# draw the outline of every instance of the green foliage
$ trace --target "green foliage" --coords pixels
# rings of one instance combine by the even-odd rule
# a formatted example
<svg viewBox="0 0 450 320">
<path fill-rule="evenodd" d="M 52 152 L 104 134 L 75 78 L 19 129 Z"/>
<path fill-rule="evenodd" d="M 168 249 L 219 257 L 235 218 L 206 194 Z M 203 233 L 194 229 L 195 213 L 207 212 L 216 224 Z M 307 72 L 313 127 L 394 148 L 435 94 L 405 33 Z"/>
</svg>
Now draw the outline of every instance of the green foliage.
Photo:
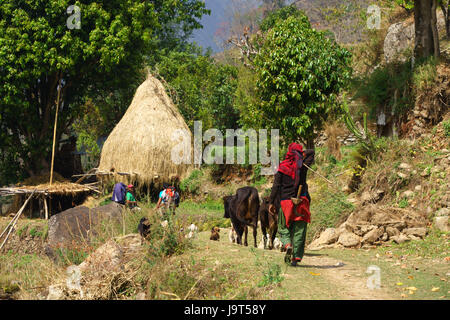
<svg viewBox="0 0 450 320">
<path fill-rule="evenodd" d="M 82 247 L 73 247 L 71 248 L 58 248 L 55 250 L 55 254 L 56 260 L 59 264 L 66 265 L 73 265 L 73 264 L 77 265 L 83 262 L 89 255 L 90 251 L 89 251 Z"/>
<path fill-rule="evenodd" d="M 201 183 L 200 180 L 203 176 L 203 172 L 200 170 L 195 170 L 191 172 L 191 174 L 187 178 L 181 181 L 180 186 L 180 190 L 183 192 L 187 192 L 194 195 L 198 193 L 200 188 Z"/>
<path fill-rule="evenodd" d="M 280 134 L 288 141 L 294 141 L 300 138 L 304 141 L 315 138 L 314 130 L 320 130 L 329 115 L 341 114 L 342 110 L 337 100 L 337 96 L 345 86 L 351 74 L 350 62 L 351 54 L 336 43 L 325 37 L 323 33 L 312 29 L 307 17 L 303 14 L 296 17 L 292 16 L 283 21 L 279 21 L 267 34 L 260 52 L 255 59 L 255 64 L 257 76 L 257 96 L 261 101 L 258 106 L 262 110 L 264 126 L 268 128 L 280 128 Z"/>
<path fill-rule="evenodd" d="M 446 137 L 450 137 L 450 120 L 448 120 L 443 122 L 444 134 Z"/>
<path fill-rule="evenodd" d="M 412 76 L 412 82 L 416 91 L 416 92 L 420 92 L 425 89 L 432 87 L 437 77 L 437 68 L 436 70 L 437 63 L 435 57 L 432 57 L 427 60 L 419 64 L 415 67 L 414 72 Z"/>
<path fill-rule="evenodd" d="M 269 285 L 281 283 L 284 279 L 280 265 L 272 262 L 273 263 L 268 263 L 267 267 L 263 272 L 263 277 L 259 283 L 258 284 L 259 287 L 264 287 Z"/>
<path fill-rule="evenodd" d="M 277 25 L 280 21 L 283 21 L 290 17 L 301 18 L 305 15 L 304 14 L 303 12 L 297 9 L 295 5 L 291 5 L 272 12 L 268 14 L 266 18 L 261 22 L 260 26 L 260 30 L 264 32 L 266 32 L 270 29 Z"/>
<path fill-rule="evenodd" d="M 203 130 L 214 128 L 221 130 L 236 128 L 237 122 L 239 118 L 239 113 L 234 107 L 234 96 L 237 86 L 237 69 L 230 65 L 220 64 L 213 59 L 209 51 L 203 54 L 201 48 L 192 45 L 187 47 L 185 51 L 172 51 L 167 53 L 155 67 L 160 76 L 167 82 L 167 88 L 171 96 L 175 102 L 188 125 L 192 130 L 194 125 L 194 121 L 202 121 L 203 126 Z"/>
<path fill-rule="evenodd" d="M 386 114 L 393 113 L 397 115 L 402 115 L 413 106 L 413 99 L 410 88 L 411 84 L 411 78 L 413 74 L 409 62 L 407 63 L 393 64 L 389 64 L 383 67 L 379 67 L 368 76 L 364 76 L 354 79 L 353 86 L 355 93 L 353 99 L 360 99 L 368 106 L 370 119 L 375 120 L 379 109 L 384 109 Z"/>
<path fill-rule="evenodd" d="M 166 1 L 110 0 L 85 1 L 53 0 L 46 1 L 36 0 L 19 1 L 5 0 L 0 3 L 0 103 L 1 107 L 0 132 L 1 169 L 7 169 L 6 179 L 16 179 L 26 171 L 29 176 L 47 170 L 52 144 L 53 125 L 55 117 L 57 90 L 60 83 L 62 107 L 59 111 L 57 136 L 58 142 L 63 132 L 67 132 L 74 120 L 80 116 L 83 104 L 90 98 L 108 108 L 110 112 L 104 113 L 120 118 L 132 98 L 134 90 L 143 78 L 142 71 L 145 57 L 173 42 L 173 37 L 182 38 L 190 35 L 193 29 L 201 27 L 198 20 L 207 11 L 203 2 L 199 0 Z M 72 3 L 81 8 L 81 29 L 68 30 L 66 23 L 68 18 L 67 9 Z"/>
</svg>

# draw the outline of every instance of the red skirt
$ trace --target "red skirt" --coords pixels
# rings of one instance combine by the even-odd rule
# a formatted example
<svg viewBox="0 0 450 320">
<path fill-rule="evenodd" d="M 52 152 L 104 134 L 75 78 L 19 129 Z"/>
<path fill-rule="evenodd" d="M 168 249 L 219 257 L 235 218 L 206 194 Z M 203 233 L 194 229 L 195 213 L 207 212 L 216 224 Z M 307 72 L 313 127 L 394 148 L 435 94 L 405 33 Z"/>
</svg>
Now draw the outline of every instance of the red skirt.
<svg viewBox="0 0 450 320">
<path fill-rule="evenodd" d="M 294 212 L 294 205 L 292 200 L 281 200 L 281 208 L 283 213 L 285 217 L 286 225 L 289 229 L 290 222 L 295 221 L 304 221 L 310 224 L 311 220 L 310 205 L 308 198 L 304 196 L 301 196 L 302 201 L 297 207 Z"/>
</svg>

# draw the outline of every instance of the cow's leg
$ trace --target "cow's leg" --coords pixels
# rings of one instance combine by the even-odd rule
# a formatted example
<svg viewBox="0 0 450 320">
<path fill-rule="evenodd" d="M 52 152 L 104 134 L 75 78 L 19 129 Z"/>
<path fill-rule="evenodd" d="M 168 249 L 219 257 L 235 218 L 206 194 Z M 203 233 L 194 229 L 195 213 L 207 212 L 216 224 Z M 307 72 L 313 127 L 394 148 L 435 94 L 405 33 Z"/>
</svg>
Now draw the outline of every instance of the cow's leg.
<svg viewBox="0 0 450 320">
<path fill-rule="evenodd" d="M 251 227 L 253 227 L 254 245 L 254 247 L 257 248 L 257 224 L 255 224 Z M 264 238 L 266 238 L 266 235 L 264 235 Z M 265 247 L 265 241 L 264 243 L 264 249 Z"/>
<path fill-rule="evenodd" d="M 248 237 L 248 228 L 246 225 L 244 228 L 245 235 L 245 239 L 244 244 L 246 246 L 248 246 L 247 235 Z"/>
<path fill-rule="evenodd" d="M 236 243 L 240 245 L 242 244 L 242 237 L 244 230 L 242 227 L 239 223 L 232 223 L 235 231 L 236 233 Z"/>
<path fill-rule="evenodd" d="M 270 240 L 269 245 L 269 249 L 272 250 L 274 246 L 274 240 L 276 236 L 276 231 L 277 231 L 273 223 L 271 226 L 270 224 L 269 231 Z"/>
<path fill-rule="evenodd" d="M 264 245 L 264 249 L 266 249 L 267 238 L 266 231 L 265 225 L 264 227 L 262 223 L 261 225 L 261 229 L 263 236 Z"/>
</svg>

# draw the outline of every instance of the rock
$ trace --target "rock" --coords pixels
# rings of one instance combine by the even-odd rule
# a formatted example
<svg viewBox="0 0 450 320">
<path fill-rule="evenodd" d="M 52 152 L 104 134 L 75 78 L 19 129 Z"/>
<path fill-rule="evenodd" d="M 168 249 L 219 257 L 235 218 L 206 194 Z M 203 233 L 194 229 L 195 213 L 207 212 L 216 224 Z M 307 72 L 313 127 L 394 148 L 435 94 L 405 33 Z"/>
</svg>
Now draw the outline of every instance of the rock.
<svg viewBox="0 0 450 320">
<path fill-rule="evenodd" d="M 50 248 L 63 247 L 72 245 L 74 243 L 89 241 L 90 236 L 98 233 L 96 229 L 104 221 L 110 221 L 114 220 L 118 222 L 122 221 L 122 214 L 123 206 L 114 202 L 107 205 L 91 209 L 84 206 L 81 206 L 69 209 L 53 216 L 49 219 L 48 226 L 48 244 Z"/>
<path fill-rule="evenodd" d="M 386 232 L 390 238 L 395 237 L 393 236 L 398 236 L 400 233 L 400 231 L 396 228 L 389 226 L 387 227 L 386 228 Z"/>
<path fill-rule="evenodd" d="M 389 27 L 384 42 L 383 50 L 386 63 L 390 63 L 396 61 L 403 62 L 407 61 L 408 57 L 413 51 L 415 35 L 415 27 L 414 22 L 410 20 L 405 21 L 393 24 Z M 442 10 L 437 10 L 437 27 L 439 33 L 445 32 L 445 18 Z"/>
<path fill-rule="evenodd" d="M 433 226 L 437 229 L 444 232 L 449 232 L 450 230 L 449 220 L 449 216 L 440 216 L 434 218 L 434 222 Z"/>
<path fill-rule="evenodd" d="M 436 213 L 436 216 L 439 217 L 441 217 L 450 216 L 450 209 L 448 208 L 443 208 L 439 209 Z"/>
<path fill-rule="evenodd" d="M 428 110 L 424 109 L 425 110 L 420 111 L 420 116 L 423 118 L 427 119 L 429 118 L 429 114 Z"/>
<path fill-rule="evenodd" d="M 350 193 L 351 191 L 351 190 L 347 185 L 343 187 L 342 187 L 341 191 L 344 193 Z"/>
<path fill-rule="evenodd" d="M 414 235 L 407 235 L 408 238 L 413 241 L 420 240 L 421 240 L 421 238 Z"/>
<path fill-rule="evenodd" d="M 405 179 L 409 178 L 408 177 L 408 175 L 404 173 L 400 172 L 397 172 L 397 174 L 400 178 Z"/>
<path fill-rule="evenodd" d="M 355 247 L 360 245 L 361 243 L 361 237 L 358 236 L 353 233 L 349 232 L 344 232 L 339 236 L 338 243 L 343 245 L 345 247 Z"/>
<path fill-rule="evenodd" d="M 427 232 L 426 228 L 408 228 L 403 230 L 403 233 L 408 236 L 411 235 L 418 237 L 424 238 L 426 236 Z"/>
<path fill-rule="evenodd" d="M 384 56 L 387 63 L 390 63 L 397 60 L 400 61 L 406 61 L 406 57 L 402 56 L 402 52 L 403 52 L 412 46 L 414 41 L 414 24 L 408 24 L 403 22 L 399 22 L 392 25 L 388 28 L 388 31 L 384 41 Z"/>
<path fill-rule="evenodd" d="M 370 231 L 366 234 L 364 236 L 362 240 L 362 243 L 366 243 L 371 244 L 379 240 L 384 233 L 384 228 L 382 227 L 380 228 L 376 228 Z"/>
<path fill-rule="evenodd" d="M 51 285 L 48 287 L 48 291 L 47 300 L 62 300 L 64 297 L 64 292 L 63 288 L 59 285 Z"/>
<path fill-rule="evenodd" d="M 411 165 L 410 165 L 406 163 L 401 163 L 399 166 L 400 169 L 409 170 L 412 168 Z"/>
<path fill-rule="evenodd" d="M 390 239 L 399 244 L 403 243 L 410 240 L 407 236 L 403 234 L 400 234 L 397 236 L 390 237 Z"/>
<path fill-rule="evenodd" d="M 371 192 L 367 191 L 363 192 L 363 193 L 361 196 L 361 201 L 362 205 L 369 203 L 375 203 L 382 199 L 382 198 L 384 195 L 384 191 L 379 189 L 378 190 L 372 191 Z"/>
<path fill-rule="evenodd" d="M 422 186 L 421 185 L 417 185 L 415 188 L 416 193 L 417 192 L 420 192 L 422 190 Z"/>
<path fill-rule="evenodd" d="M 414 192 L 410 190 L 406 190 L 408 191 L 404 191 L 402 194 L 403 197 L 406 198 L 410 198 L 414 197 Z"/>
<path fill-rule="evenodd" d="M 87 257 L 79 266 L 80 271 L 84 272 L 96 270 L 100 270 L 103 272 L 109 272 L 114 271 L 120 269 L 121 265 L 121 260 L 123 256 L 123 252 L 120 246 L 113 240 L 109 240 L 101 246 L 94 252 Z"/>
<path fill-rule="evenodd" d="M 362 225 L 360 228 L 361 232 L 364 234 L 365 234 L 373 230 L 379 228 L 375 225 Z"/>
<path fill-rule="evenodd" d="M 3 204 L 2 206 L 1 204 L 0 211 L 0 215 L 7 215 L 9 212 L 11 208 L 12 204 Z"/>
<path fill-rule="evenodd" d="M 311 243 L 308 248 L 319 248 L 332 243 L 336 242 L 339 238 L 339 236 L 335 228 L 327 228 L 326 230 L 321 233 L 320 237 L 311 242 Z"/>
<path fill-rule="evenodd" d="M 146 300 L 146 294 L 143 292 L 141 292 L 136 295 L 136 300 Z"/>
<path fill-rule="evenodd" d="M 443 171 L 444 171 L 442 167 L 439 165 L 434 166 L 430 171 L 433 174 L 439 173 Z"/>
<path fill-rule="evenodd" d="M 428 177 L 430 174 L 431 173 L 429 169 L 427 168 L 425 168 L 421 174 L 422 177 Z"/>
</svg>

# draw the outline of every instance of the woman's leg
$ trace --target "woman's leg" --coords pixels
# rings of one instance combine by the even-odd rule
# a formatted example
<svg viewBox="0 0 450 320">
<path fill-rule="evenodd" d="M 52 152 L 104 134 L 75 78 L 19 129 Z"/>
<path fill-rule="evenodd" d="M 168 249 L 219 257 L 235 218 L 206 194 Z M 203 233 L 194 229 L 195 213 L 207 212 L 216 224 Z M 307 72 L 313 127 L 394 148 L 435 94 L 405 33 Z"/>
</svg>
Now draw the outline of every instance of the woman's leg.
<svg viewBox="0 0 450 320">
<path fill-rule="evenodd" d="M 278 231 L 280 238 L 281 243 L 282 241 L 282 247 L 284 248 L 289 245 L 292 245 L 291 240 L 289 229 L 287 228 L 284 214 L 282 210 L 283 209 L 280 209 L 278 215 Z"/>
<path fill-rule="evenodd" d="M 299 262 L 303 259 L 305 247 L 307 228 L 307 223 L 304 221 L 296 221 L 292 223 L 292 227 L 293 241 L 292 239 L 293 247 L 293 259 L 297 260 L 297 262 Z"/>
</svg>

